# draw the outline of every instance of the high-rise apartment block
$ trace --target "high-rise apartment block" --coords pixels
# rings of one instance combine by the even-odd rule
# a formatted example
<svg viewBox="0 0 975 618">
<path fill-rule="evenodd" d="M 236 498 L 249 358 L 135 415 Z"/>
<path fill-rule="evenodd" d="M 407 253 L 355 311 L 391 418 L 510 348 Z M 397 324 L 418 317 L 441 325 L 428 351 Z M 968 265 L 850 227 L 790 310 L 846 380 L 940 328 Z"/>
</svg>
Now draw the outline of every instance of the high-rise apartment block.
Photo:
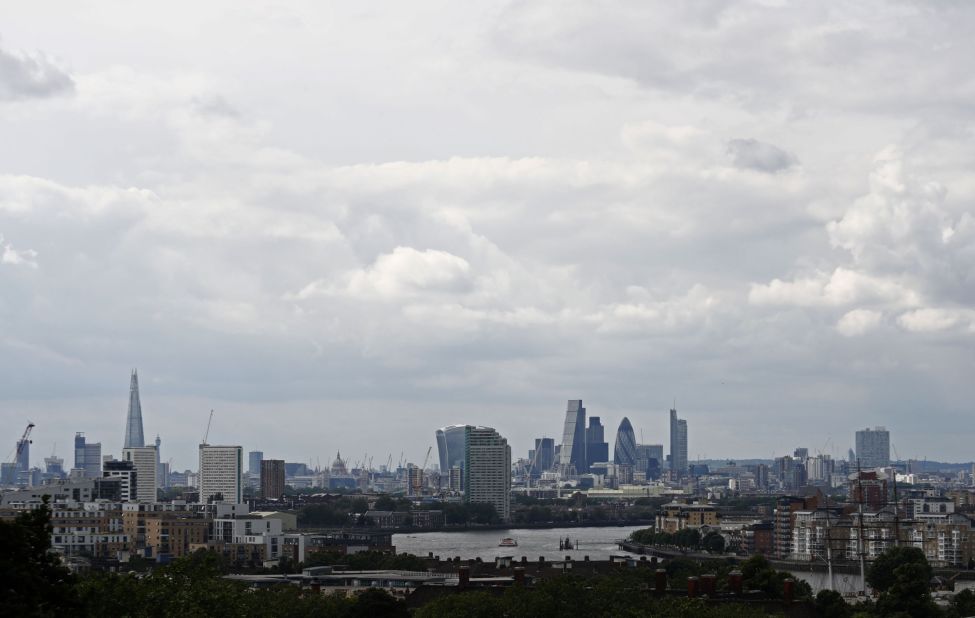
<svg viewBox="0 0 975 618">
<path fill-rule="evenodd" d="M 122 460 L 132 463 L 136 473 L 136 489 L 135 500 L 140 502 L 153 503 L 157 501 L 157 474 L 158 470 L 157 463 L 157 453 L 155 445 L 139 447 L 123 448 L 122 453 Z"/>
<path fill-rule="evenodd" d="M 588 471 L 586 452 L 586 412 L 581 400 L 569 400 L 568 402 L 564 425 L 563 438 L 560 450 L 559 471 L 564 476 L 582 474 Z"/>
<path fill-rule="evenodd" d="M 262 460 L 259 465 L 260 471 L 260 478 L 261 496 L 265 499 L 279 499 L 284 494 L 285 488 L 285 460 Z"/>
<path fill-rule="evenodd" d="M 687 420 L 678 418 L 676 409 L 670 409 L 670 459 L 671 473 L 674 479 L 678 479 L 686 477 L 688 473 L 688 437 Z"/>
<path fill-rule="evenodd" d="M 106 478 L 118 479 L 120 491 L 119 496 L 120 501 L 125 502 L 134 502 L 138 500 L 137 496 L 138 486 L 138 474 L 132 461 L 110 461 L 103 464 L 103 477 Z"/>
<path fill-rule="evenodd" d="M 464 478 L 464 501 L 470 503 L 485 503 L 493 505 L 497 514 L 505 522 L 510 516 L 511 462 L 511 451 L 506 439 L 502 437 L 493 428 L 467 426 L 465 430 L 466 458 L 463 474 Z"/>
<path fill-rule="evenodd" d="M 872 429 L 868 428 L 855 432 L 856 456 L 862 469 L 867 469 L 890 466 L 890 442 L 889 433 L 885 427 L 879 426 Z"/>
<path fill-rule="evenodd" d="M 200 503 L 219 501 L 238 503 L 243 502 L 242 476 L 243 470 L 243 450 L 241 446 L 224 446 L 204 444 L 199 444 L 199 475 Z"/>
</svg>

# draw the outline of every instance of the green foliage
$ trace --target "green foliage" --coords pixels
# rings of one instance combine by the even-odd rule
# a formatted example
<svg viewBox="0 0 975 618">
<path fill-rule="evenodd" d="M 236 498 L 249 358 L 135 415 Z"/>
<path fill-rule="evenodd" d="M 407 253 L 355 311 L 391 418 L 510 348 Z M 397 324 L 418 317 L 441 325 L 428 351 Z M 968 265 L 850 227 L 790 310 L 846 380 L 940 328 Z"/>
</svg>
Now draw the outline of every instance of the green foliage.
<svg viewBox="0 0 975 618">
<path fill-rule="evenodd" d="M 458 617 L 473 618 L 493 618 L 504 615 L 504 604 L 501 598 L 481 591 L 474 591 L 442 597 L 419 608 L 414 614 L 415 618 L 454 618 Z"/>
<path fill-rule="evenodd" d="M 68 570 L 61 566 L 58 557 L 49 552 L 51 545 L 50 509 L 46 497 L 40 508 L 22 513 L 12 522 L 0 522 L 0 582 L 3 592 L 0 596 L 0 611 L 14 615 L 28 615 L 47 616 L 71 611 L 78 603 L 73 585 L 74 581 Z"/>
<path fill-rule="evenodd" d="M 298 525 L 304 527 L 327 527 L 334 526 L 336 527 L 348 525 L 351 521 L 349 514 L 349 510 L 328 504 L 315 504 L 302 507 L 298 512 Z"/>
<path fill-rule="evenodd" d="M 975 616 L 975 593 L 969 588 L 958 593 L 952 598 L 949 610 L 949 616 L 958 617 Z"/>
<path fill-rule="evenodd" d="M 725 548 L 725 539 L 720 533 L 714 532 L 710 532 L 701 541 L 701 547 L 706 550 L 712 553 L 723 553 Z"/>
<path fill-rule="evenodd" d="M 696 529 L 686 528 L 675 533 L 655 532 L 653 528 L 649 528 L 641 530 L 635 531 L 630 535 L 631 540 L 647 545 L 656 545 L 675 546 L 688 549 L 705 549 L 706 547 L 702 545 L 702 538 L 700 532 Z M 724 542 L 722 537 L 720 544 L 723 551 Z M 716 533 L 710 533 L 719 537 L 721 536 Z M 710 543 L 717 544 L 713 539 Z"/>
<path fill-rule="evenodd" d="M 888 550 L 879 556 L 871 565 L 867 573 L 867 583 L 876 591 L 881 593 L 887 590 L 894 584 L 896 579 L 895 572 L 898 567 L 907 564 L 919 564 L 926 573 L 924 580 L 925 586 L 930 581 L 933 572 L 921 549 L 914 547 L 896 547 Z"/>
<path fill-rule="evenodd" d="M 925 560 L 923 564 L 916 562 L 906 562 L 895 568 L 893 582 L 879 597 L 876 604 L 876 614 L 884 617 L 905 615 L 914 618 L 934 618 L 942 615 L 932 598 L 929 585 L 931 569 Z"/>
<path fill-rule="evenodd" d="M 741 563 L 740 568 L 743 578 L 744 588 L 750 590 L 760 590 L 766 593 L 770 598 L 781 598 L 783 593 L 784 581 L 792 577 L 789 573 L 775 570 L 764 557 L 756 555 Z M 795 580 L 794 589 L 795 599 L 812 598 L 812 590 L 808 583 L 801 580 Z"/>
<path fill-rule="evenodd" d="M 815 607 L 819 615 L 825 618 L 850 618 L 853 613 L 853 608 L 847 604 L 840 593 L 832 590 L 822 590 L 815 596 Z"/>
</svg>

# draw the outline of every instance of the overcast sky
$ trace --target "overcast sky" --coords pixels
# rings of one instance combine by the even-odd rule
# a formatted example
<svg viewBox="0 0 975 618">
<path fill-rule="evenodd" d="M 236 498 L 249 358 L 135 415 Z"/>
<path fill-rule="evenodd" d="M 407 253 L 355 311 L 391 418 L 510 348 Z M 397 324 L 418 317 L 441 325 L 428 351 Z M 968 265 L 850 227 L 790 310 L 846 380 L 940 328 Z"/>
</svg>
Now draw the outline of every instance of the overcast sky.
<svg viewBox="0 0 975 618">
<path fill-rule="evenodd" d="M 0 419 L 5 457 L 29 418 L 36 423 L 33 464 L 55 447 L 71 466 L 75 430 L 121 454 L 130 367 L 140 370 L 146 436 L 162 435 L 164 460 L 193 469 L 210 408 L 216 409 L 210 439 L 294 461 L 333 457 L 422 460 L 438 426 L 463 422 L 494 426 L 523 457 L 532 437 L 560 437 L 566 400 L 578 398 L 605 423 L 610 443 L 624 414 L 647 443 L 668 443 L 667 412 L 673 401 L 689 424 L 690 457 L 772 457 L 802 446 L 844 458 L 858 427 L 887 425 L 898 456 L 969 462 L 975 440 L 975 5 L 967 2 L 553 2 L 62 2 L 5 2 L 0 23 Z"/>
</svg>

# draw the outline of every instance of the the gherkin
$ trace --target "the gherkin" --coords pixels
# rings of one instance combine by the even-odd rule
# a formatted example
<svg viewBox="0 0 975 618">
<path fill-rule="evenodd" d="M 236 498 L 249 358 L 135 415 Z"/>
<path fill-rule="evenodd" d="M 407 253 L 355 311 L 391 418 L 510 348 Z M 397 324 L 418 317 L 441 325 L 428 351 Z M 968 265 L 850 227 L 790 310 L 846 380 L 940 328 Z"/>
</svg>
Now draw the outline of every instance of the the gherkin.
<svg viewBox="0 0 975 618">
<path fill-rule="evenodd" d="M 635 466 L 637 459 L 637 452 L 635 434 L 632 426 L 628 418 L 624 417 L 619 426 L 617 433 L 614 451 L 614 464 Z"/>
</svg>

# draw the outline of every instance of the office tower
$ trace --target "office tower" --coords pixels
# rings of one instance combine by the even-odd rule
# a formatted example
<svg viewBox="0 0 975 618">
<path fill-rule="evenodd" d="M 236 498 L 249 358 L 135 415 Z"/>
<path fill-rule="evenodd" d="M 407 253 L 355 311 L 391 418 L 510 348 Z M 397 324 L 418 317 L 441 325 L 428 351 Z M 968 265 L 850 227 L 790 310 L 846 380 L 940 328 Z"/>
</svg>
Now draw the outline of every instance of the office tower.
<svg viewBox="0 0 975 618">
<path fill-rule="evenodd" d="M 29 471 L 30 467 L 29 463 L 30 449 L 30 439 L 25 439 L 23 440 L 18 440 L 16 444 L 16 469 L 18 473 Z"/>
<path fill-rule="evenodd" d="M 624 417 L 619 426 L 616 436 L 616 440 L 614 448 L 614 463 L 618 465 L 636 466 L 637 458 L 636 440 L 633 428 L 627 417 Z"/>
<path fill-rule="evenodd" d="M 658 478 L 663 467 L 664 457 L 663 453 L 664 449 L 663 445 L 657 444 L 644 445 L 638 444 L 636 448 L 637 456 L 637 461 L 635 469 L 646 473 L 647 478 Z"/>
<path fill-rule="evenodd" d="M 135 499 L 140 502 L 153 503 L 157 501 L 157 470 L 158 472 L 156 449 L 155 445 L 139 447 L 123 448 L 122 453 L 122 460 L 132 463 L 136 473 L 136 490 Z M 106 467 L 110 464 L 106 463 Z"/>
<path fill-rule="evenodd" d="M 463 471 L 464 499 L 466 503 L 485 503 L 493 505 L 497 514 L 504 522 L 510 518 L 511 457 L 511 451 L 506 439 L 502 437 L 492 428 L 467 426 L 465 430 L 465 447 L 466 459 Z"/>
<path fill-rule="evenodd" d="M 102 456 L 100 443 L 88 443 L 83 432 L 77 432 L 75 438 L 75 456 L 74 469 L 79 471 L 81 476 L 92 479 L 101 477 Z"/>
<path fill-rule="evenodd" d="M 855 435 L 856 455 L 861 469 L 867 469 L 890 466 L 890 444 L 889 433 L 885 427 L 878 426 L 872 430 L 868 428 L 857 431 Z"/>
<path fill-rule="evenodd" d="M 142 414 L 139 391 L 137 371 L 133 369 L 130 379 L 130 394 L 127 417 L 124 444 L 123 448 L 137 448 L 145 446 L 144 440 Z"/>
<path fill-rule="evenodd" d="M 132 461 L 125 460 L 121 461 L 115 461 L 105 462 L 103 468 L 103 478 L 118 478 L 120 483 L 119 487 L 120 489 L 119 499 L 124 502 L 133 502 L 138 501 L 138 473 Z"/>
<path fill-rule="evenodd" d="M 589 425 L 586 432 L 586 454 L 587 464 L 586 471 L 588 472 L 592 465 L 597 462 L 601 463 L 609 461 L 609 446 L 604 437 L 604 428 L 600 421 L 600 417 L 589 417 Z"/>
<path fill-rule="evenodd" d="M 555 462 L 555 446 L 553 438 L 541 438 L 535 440 L 534 456 L 532 460 L 532 475 L 536 478 L 540 477 L 541 473 L 550 470 L 553 466 Z"/>
<path fill-rule="evenodd" d="M 241 446 L 224 446 L 199 444 L 199 475 L 200 503 L 206 503 L 220 501 L 235 503 L 243 502 L 242 487 L 243 450 Z"/>
<path fill-rule="evenodd" d="M 260 475 L 262 471 L 262 463 L 264 455 L 262 451 L 252 451 L 248 453 L 248 473 L 252 475 Z"/>
<path fill-rule="evenodd" d="M 670 409 L 670 461 L 672 478 L 677 479 L 685 477 L 688 471 L 688 438 L 687 421 L 683 419 L 678 419 L 676 409 Z"/>
<path fill-rule="evenodd" d="M 586 431 L 585 424 L 586 420 L 585 409 L 582 405 L 582 400 L 569 400 L 568 402 L 564 425 L 563 438 L 560 451 L 559 472 L 564 476 L 570 476 L 585 473 L 588 468 L 586 464 Z"/>
<path fill-rule="evenodd" d="M 17 480 L 17 472 L 16 463 L 2 462 L 0 465 L 0 485 L 5 486 L 12 486 L 16 484 Z"/>
<path fill-rule="evenodd" d="M 465 437 L 466 425 L 453 425 L 436 430 L 436 437 L 439 459 L 439 463 L 441 471 L 448 470 L 456 466 L 462 466 L 465 459 Z"/>
<path fill-rule="evenodd" d="M 265 499 L 280 499 L 285 491 L 285 464 L 284 460 L 275 460 L 262 460 L 260 463 L 260 478 L 261 496 Z"/>
<path fill-rule="evenodd" d="M 56 478 L 62 478 L 64 475 L 64 459 L 56 456 L 53 454 L 49 457 L 44 458 L 45 466 L 45 473 L 50 476 Z"/>
<path fill-rule="evenodd" d="M 808 458 L 809 454 L 808 448 L 799 447 L 794 450 L 793 457 L 798 460 L 804 461 Z"/>
</svg>

